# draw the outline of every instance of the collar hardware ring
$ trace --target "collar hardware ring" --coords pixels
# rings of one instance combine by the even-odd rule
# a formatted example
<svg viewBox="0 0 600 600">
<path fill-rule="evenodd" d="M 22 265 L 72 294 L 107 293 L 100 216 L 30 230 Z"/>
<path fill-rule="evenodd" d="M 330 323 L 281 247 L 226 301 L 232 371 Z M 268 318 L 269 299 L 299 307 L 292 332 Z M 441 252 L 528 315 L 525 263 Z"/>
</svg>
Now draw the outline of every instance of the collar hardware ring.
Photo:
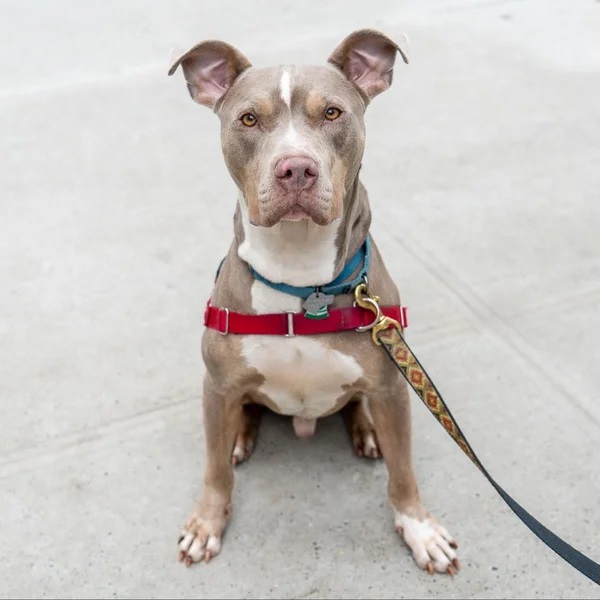
<svg viewBox="0 0 600 600">
<path fill-rule="evenodd" d="M 356 332 L 362 332 L 371 331 L 373 340 L 376 345 L 382 345 L 378 337 L 380 332 L 391 328 L 395 328 L 402 333 L 402 327 L 400 323 L 394 319 L 383 315 L 379 304 L 380 298 L 370 293 L 366 283 L 362 283 L 356 287 L 354 294 L 356 302 L 360 307 L 368 310 L 374 313 L 375 317 L 372 323 L 356 328 Z"/>
</svg>

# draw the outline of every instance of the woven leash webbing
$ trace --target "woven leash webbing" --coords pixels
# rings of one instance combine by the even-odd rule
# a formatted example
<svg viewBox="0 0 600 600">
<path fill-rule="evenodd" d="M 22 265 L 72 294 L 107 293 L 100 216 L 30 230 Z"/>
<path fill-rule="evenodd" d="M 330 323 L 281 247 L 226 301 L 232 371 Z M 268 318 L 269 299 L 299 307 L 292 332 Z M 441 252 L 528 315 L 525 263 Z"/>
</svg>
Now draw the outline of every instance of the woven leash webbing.
<svg viewBox="0 0 600 600">
<path fill-rule="evenodd" d="M 428 409 L 486 478 L 513 511 L 535 535 L 562 558 L 591 580 L 600 586 L 600 565 L 578 551 L 548 529 L 517 503 L 489 474 L 473 450 L 437 389 L 399 331 L 394 327 L 379 333 L 377 337 L 387 354 Z"/>
</svg>

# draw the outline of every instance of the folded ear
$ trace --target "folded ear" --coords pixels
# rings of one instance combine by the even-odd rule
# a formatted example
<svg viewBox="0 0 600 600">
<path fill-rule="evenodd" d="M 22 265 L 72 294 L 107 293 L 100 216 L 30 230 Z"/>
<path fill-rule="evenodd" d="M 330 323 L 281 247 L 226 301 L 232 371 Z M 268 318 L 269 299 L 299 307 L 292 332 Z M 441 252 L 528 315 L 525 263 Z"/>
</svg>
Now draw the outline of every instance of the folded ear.
<svg viewBox="0 0 600 600">
<path fill-rule="evenodd" d="M 169 70 L 168 75 L 172 75 L 181 64 L 190 95 L 196 102 L 214 109 L 229 88 L 240 74 L 251 65 L 247 58 L 231 45 L 221 41 L 211 40 L 199 43 L 181 56 L 175 61 Z"/>
<path fill-rule="evenodd" d="M 392 40 L 378 31 L 367 29 L 363 29 L 354 32 L 347 37 L 338 45 L 327 61 L 336 66 L 370 99 L 389 88 L 392 82 L 393 68 L 397 52 L 400 52 L 404 62 L 408 64 L 408 58 L 404 51 Z"/>
</svg>

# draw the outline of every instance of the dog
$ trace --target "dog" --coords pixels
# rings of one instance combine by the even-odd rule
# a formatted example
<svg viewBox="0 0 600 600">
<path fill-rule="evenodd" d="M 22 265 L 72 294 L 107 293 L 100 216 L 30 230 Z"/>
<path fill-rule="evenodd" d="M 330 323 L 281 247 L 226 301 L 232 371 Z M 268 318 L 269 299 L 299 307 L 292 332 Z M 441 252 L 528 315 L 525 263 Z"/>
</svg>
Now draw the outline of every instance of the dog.
<svg viewBox="0 0 600 600">
<path fill-rule="evenodd" d="M 313 436 L 318 418 L 342 411 L 356 452 L 361 456 L 384 459 L 389 474 L 388 493 L 396 527 L 422 569 L 453 574 L 459 569 L 454 539 L 423 507 L 412 467 L 410 409 L 407 384 L 379 347 L 363 332 L 374 315 L 354 304 L 353 289 L 362 281 L 381 298 L 381 306 L 400 307 L 400 297 L 369 232 L 371 217 L 367 193 L 359 178 L 365 140 L 364 112 L 372 99 L 390 87 L 397 54 L 408 64 L 406 52 L 386 35 L 372 29 L 354 31 L 333 50 L 326 65 L 255 68 L 241 52 L 225 42 L 212 40 L 201 42 L 172 62 L 170 76 L 181 66 L 192 100 L 213 110 L 221 120 L 221 141 L 225 163 L 240 192 L 234 218 L 234 239 L 221 267 L 206 311 L 202 353 L 206 368 L 203 395 L 206 460 L 203 496 L 182 530 L 178 544 L 180 560 L 187 564 L 209 560 L 220 552 L 223 533 L 232 514 L 233 466 L 249 457 L 257 436 L 261 411 L 267 408 L 292 418 L 294 432 L 301 437 Z M 354 318 L 360 320 L 359 332 L 347 329 Z"/>
</svg>

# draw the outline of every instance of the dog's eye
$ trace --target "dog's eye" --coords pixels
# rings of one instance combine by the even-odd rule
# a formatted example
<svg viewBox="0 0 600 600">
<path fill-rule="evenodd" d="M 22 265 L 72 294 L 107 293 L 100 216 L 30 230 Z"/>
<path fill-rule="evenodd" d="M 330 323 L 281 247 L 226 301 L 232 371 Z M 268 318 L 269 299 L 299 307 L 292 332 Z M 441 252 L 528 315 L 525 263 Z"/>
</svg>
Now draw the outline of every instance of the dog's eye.
<svg viewBox="0 0 600 600">
<path fill-rule="evenodd" d="M 327 108 L 325 112 L 325 116 L 328 120 L 332 121 L 337 119 L 341 116 L 342 112 L 341 110 L 335 107 L 332 106 Z"/>
<path fill-rule="evenodd" d="M 257 121 L 257 118 L 251 113 L 246 113 L 241 117 L 241 121 L 244 125 L 248 127 L 252 127 L 256 125 Z"/>
</svg>

